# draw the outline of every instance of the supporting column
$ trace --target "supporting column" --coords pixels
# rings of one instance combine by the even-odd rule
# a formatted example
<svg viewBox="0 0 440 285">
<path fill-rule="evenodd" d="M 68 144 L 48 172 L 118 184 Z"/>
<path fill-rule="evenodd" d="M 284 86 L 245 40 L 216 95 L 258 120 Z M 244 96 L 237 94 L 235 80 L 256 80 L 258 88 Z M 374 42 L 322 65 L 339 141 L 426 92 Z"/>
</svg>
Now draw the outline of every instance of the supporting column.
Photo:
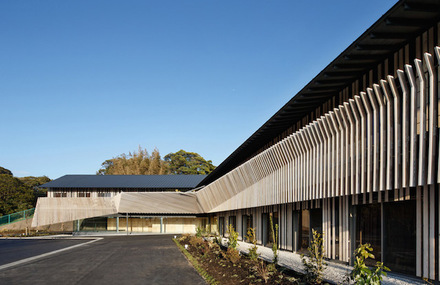
<svg viewBox="0 0 440 285">
<path fill-rule="evenodd" d="M 126 233 L 128 236 L 128 213 L 126 213 Z"/>
<path fill-rule="evenodd" d="M 119 216 L 117 216 L 116 219 L 116 232 L 119 233 Z"/>
<path fill-rule="evenodd" d="M 160 217 L 160 233 L 163 233 L 163 217 Z"/>
</svg>

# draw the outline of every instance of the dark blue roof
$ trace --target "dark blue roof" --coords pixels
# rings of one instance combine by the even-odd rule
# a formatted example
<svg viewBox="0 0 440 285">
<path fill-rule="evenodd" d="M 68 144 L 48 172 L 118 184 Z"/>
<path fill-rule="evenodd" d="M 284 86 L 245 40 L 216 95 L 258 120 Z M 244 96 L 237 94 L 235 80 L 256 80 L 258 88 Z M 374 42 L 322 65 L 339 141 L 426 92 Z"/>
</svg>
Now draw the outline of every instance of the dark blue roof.
<svg viewBox="0 0 440 285">
<path fill-rule="evenodd" d="M 43 188 L 142 188 L 165 189 L 180 189 L 184 188 L 186 189 L 195 188 L 207 175 L 66 175 L 40 186 Z"/>
</svg>

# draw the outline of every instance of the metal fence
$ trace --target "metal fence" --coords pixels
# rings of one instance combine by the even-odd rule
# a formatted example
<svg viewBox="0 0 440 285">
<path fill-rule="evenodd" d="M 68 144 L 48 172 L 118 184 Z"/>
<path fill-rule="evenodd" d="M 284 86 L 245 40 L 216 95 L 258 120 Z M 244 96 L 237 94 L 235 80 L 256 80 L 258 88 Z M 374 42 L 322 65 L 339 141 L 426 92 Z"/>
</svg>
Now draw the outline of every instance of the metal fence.
<svg viewBox="0 0 440 285">
<path fill-rule="evenodd" d="M 35 211 L 35 208 L 31 208 L 33 209 L 30 209 L 14 213 L 8 215 L 0 216 L 0 226 L 3 225 L 8 224 L 22 220 L 29 218 L 33 216 Z"/>
</svg>

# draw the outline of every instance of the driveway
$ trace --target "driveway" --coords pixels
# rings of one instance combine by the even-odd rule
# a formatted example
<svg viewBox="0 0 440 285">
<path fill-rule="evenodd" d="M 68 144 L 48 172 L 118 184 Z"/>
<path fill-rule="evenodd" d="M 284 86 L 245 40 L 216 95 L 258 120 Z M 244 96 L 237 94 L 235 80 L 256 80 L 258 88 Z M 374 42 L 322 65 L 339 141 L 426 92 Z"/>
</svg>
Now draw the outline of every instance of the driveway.
<svg viewBox="0 0 440 285">
<path fill-rule="evenodd" d="M 6 269 L 0 270 L 0 284 L 7 284 L 206 284 L 181 253 L 172 240 L 172 236 L 165 235 L 151 236 L 123 236 L 107 237 L 92 243 L 88 243 L 74 248 Z M 54 245 L 46 241 L 36 245 L 40 251 L 48 251 L 43 250 L 45 246 L 53 248 Z M 20 249 L 20 245 L 9 241 L 10 246 L 18 253 L 22 254 L 24 250 Z M 7 244 L 2 244 L 3 240 L 0 240 L 0 249 L 11 252 Z M 29 245 L 25 245 L 29 251 Z"/>
</svg>

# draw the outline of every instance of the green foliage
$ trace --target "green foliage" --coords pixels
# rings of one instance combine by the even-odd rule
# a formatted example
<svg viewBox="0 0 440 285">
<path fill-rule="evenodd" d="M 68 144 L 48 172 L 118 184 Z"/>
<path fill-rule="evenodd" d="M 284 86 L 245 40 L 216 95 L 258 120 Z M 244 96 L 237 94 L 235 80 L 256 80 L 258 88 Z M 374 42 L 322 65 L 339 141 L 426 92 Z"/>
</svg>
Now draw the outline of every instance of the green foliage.
<svg viewBox="0 0 440 285">
<path fill-rule="evenodd" d="M 230 247 L 229 246 L 225 254 L 222 252 L 224 258 L 228 260 L 232 263 L 234 264 L 238 263 L 241 257 L 238 250 Z"/>
<path fill-rule="evenodd" d="M 228 238 L 228 247 L 235 249 L 237 248 L 238 242 L 238 232 L 235 231 L 233 226 L 231 225 L 229 225 L 228 228 L 229 237 Z"/>
<path fill-rule="evenodd" d="M 258 261 L 255 267 L 255 270 L 258 276 L 264 280 L 264 284 L 265 282 L 266 284 L 270 277 L 270 271 L 268 267 L 263 260 Z"/>
<path fill-rule="evenodd" d="M 8 175 L 13 176 L 12 172 L 8 169 L 1 167 L 0 168 L 0 174 L 4 174 Z"/>
<path fill-rule="evenodd" d="M 171 174 L 201 174 L 203 175 L 208 174 L 214 170 L 215 166 L 213 165 L 211 160 L 206 160 L 198 154 L 193 152 L 187 152 L 183 150 L 179 150 L 178 152 L 174 153 L 170 153 L 165 156 L 164 159 L 169 165 L 169 170 Z"/>
<path fill-rule="evenodd" d="M 146 149 L 142 149 L 139 145 L 138 151 L 133 153 L 129 152 L 129 154 L 122 154 L 114 158 L 104 161 L 101 165 L 101 169 L 96 173 L 99 175 L 156 175 L 169 174 L 168 163 L 162 160 L 158 149 L 154 149 L 150 156 Z"/>
<path fill-rule="evenodd" d="M 273 242 L 272 246 L 273 256 L 273 263 L 276 264 L 277 264 L 278 260 L 278 236 L 279 228 L 278 224 L 275 224 L 275 228 L 274 228 L 272 215 L 270 215 L 270 228 Z"/>
<path fill-rule="evenodd" d="M 34 191 L 28 186 L 18 179 L 8 174 L 0 174 L 0 215 L 5 215 L 35 207 L 34 201 L 35 201 Z"/>
<path fill-rule="evenodd" d="M 310 245 L 308 249 L 309 256 L 307 258 L 303 253 L 301 256 L 302 262 L 304 266 L 305 276 L 306 281 L 310 283 L 317 284 L 321 284 L 323 281 L 323 273 L 325 268 L 327 264 L 324 261 L 324 256 L 325 252 L 323 247 L 324 239 L 322 235 L 313 229 L 312 230 L 313 238 Z"/>
<path fill-rule="evenodd" d="M 197 227 L 196 230 L 196 237 L 201 237 L 203 236 L 205 232 L 202 227 Z"/>
<path fill-rule="evenodd" d="M 18 178 L 19 180 L 32 189 L 33 189 L 35 198 L 34 205 L 36 204 L 36 200 L 40 197 L 46 197 L 47 195 L 47 189 L 41 188 L 38 187 L 40 186 L 51 181 L 50 177 L 44 176 L 38 177 L 30 176 L 26 176 L 28 177 L 24 177 Z"/>
<path fill-rule="evenodd" d="M 252 243 L 254 245 L 249 248 L 248 256 L 249 255 L 250 260 L 255 261 L 258 259 L 259 255 L 257 252 L 258 247 L 256 246 L 257 242 L 256 237 L 255 228 L 249 228 L 247 233 L 247 237 L 248 241 Z"/>
<path fill-rule="evenodd" d="M 371 269 L 366 266 L 365 261 L 369 258 L 374 259 L 374 256 L 371 252 L 374 250 L 370 244 L 360 244 L 355 251 L 355 258 L 356 258 L 352 272 L 349 275 L 347 279 L 355 282 L 355 284 L 371 284 L 376 285 L 381 284 L 382 278 L 388 274 L 384 271 L 391 271 L 381 262 L 377 262 L 375 268 Z"/>
</svg>

